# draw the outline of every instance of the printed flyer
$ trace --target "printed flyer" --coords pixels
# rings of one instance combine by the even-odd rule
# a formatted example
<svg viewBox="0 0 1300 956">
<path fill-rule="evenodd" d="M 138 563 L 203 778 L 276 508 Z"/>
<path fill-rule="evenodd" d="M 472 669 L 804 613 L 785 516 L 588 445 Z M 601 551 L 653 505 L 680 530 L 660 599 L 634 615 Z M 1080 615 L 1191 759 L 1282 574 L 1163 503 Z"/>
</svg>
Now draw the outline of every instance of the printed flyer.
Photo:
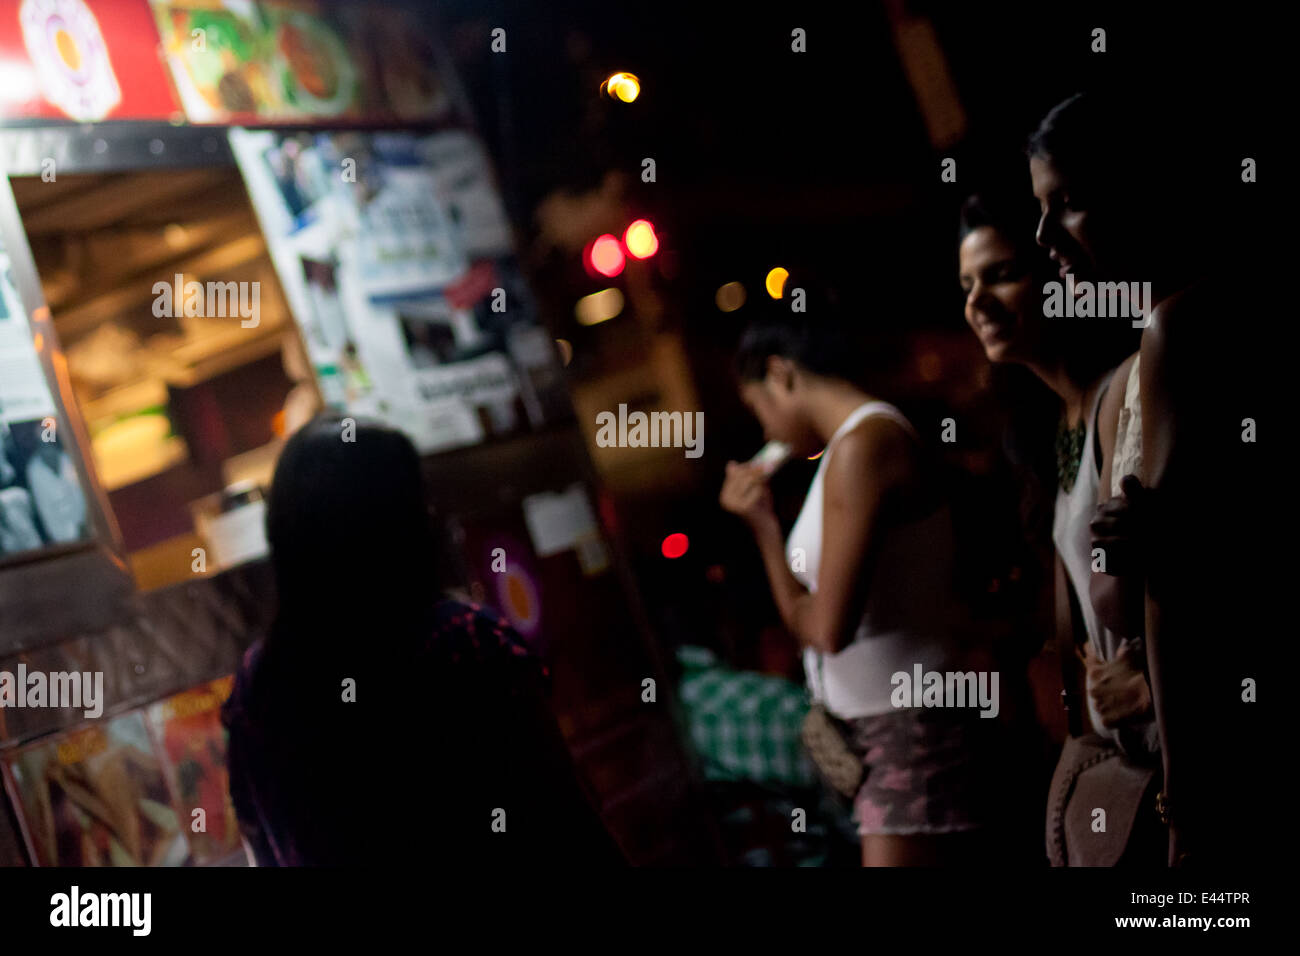
<svg viewBox="0 0 1300 956">
<path fill-rule="evenodd" d="M 386 421 L 405 431 L 423 453 L 468 445 L 538 427 L 565 412 L 565 392 L 557 358 L 513 258 L 509 228 L 484 149 L 470 133 L 282 133 L 234 129 L 230 139 L 326 402 L 338 410 Z"/>
</svg>

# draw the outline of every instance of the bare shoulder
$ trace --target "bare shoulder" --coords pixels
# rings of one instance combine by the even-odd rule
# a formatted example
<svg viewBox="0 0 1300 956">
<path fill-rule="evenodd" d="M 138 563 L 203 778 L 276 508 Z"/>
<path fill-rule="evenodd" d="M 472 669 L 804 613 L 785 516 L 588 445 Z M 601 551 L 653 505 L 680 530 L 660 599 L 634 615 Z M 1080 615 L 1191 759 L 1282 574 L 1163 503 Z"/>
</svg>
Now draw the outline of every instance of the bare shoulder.
<svg viewBox="0 0 1300 956">
<path fill-rule="evenodd" d="M 1223 290 L 1217 282 L 1200 281 L 1162 300 L 1152 313 L 1148 327 L 1143 331 L 1140 348 L 1144 370 L 1150 355 L 1152 361 L 1158 361 L 1164 353 L 1173 350 L 1180 352 L 1205 347 L 1216 337 L 1215 330 L 1218 324 L 1214 320 L 1216 315 L 1222 318 L 1225 307 Z"/>
<path fill-rule="evenodd" d="M 867 482 L 881 490 L 903 483 L 911 478 L 917 466 L 916 440 L 901 424 L 887 416 L 875 415 L 868 417 L 840 438 L 828 468 L 827 480 L 841 487 L 849 487 Z"/>
</svg>

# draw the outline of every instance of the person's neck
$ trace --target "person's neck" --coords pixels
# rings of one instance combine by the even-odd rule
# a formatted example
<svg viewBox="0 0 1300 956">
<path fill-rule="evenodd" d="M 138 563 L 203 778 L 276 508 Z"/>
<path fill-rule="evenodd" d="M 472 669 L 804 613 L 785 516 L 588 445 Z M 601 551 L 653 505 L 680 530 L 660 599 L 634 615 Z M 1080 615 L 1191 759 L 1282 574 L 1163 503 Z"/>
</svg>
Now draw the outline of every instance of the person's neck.
<svg viewBox="0 0 1300 956">
<path fill-rule="evenodd" d="M 1078 382 L 1070 374 L 1065 362 L 1060 357 L 1053 360 L 1031 361 L 1027 363 L 1028 368 L 1054 392 L 1062 400 L 1067 424 L 1074 427 L 1084 418 L 1084 407 L 1091 382 Z"/>
<path fill-rule="evenodd" d="M 855 409 L 874 398 L 852 383 L 831 379 L 813 379 L 807 383 L 807 406 L 809 419 L 814 429 L 823 442 L 827 442 Z"/>
</svg>

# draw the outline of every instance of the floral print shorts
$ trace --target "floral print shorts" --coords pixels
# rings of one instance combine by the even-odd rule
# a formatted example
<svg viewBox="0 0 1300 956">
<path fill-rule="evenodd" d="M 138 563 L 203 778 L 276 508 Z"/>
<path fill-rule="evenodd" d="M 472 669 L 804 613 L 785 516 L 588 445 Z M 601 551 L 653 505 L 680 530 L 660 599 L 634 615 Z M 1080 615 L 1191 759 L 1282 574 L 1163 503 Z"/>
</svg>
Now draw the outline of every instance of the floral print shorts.
<svg viewBox="0 0 1300 956">
<path fill-rule="evenodd" d="M 992 728 L 986 727 L 976 711 L 906 708 L 890 713 L 846 720 L 851 732 L 851 744 L 865 764 L 866 775 L 853 803 L 859 834 L 936 834 L 975 829 L 985 824 L 988 814 L 986 759 Z"/>
</svg>

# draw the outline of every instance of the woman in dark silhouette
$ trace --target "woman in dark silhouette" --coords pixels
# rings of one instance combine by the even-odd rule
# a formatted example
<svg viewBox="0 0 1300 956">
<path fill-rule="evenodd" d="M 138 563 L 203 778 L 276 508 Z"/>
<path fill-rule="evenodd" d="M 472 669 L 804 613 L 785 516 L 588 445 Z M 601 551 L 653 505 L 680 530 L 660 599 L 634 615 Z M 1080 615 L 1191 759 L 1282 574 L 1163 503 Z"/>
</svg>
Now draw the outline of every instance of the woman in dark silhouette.
<svg viewBox="0 0 1300 956">
<path fill-rule="evenodd" d="M 1128 578 L 1137 580 L 1136 596 L 1122 588 L 1093 593 L 1101 612 L 1108 604 L 1140 610 L 1135 627 L 1144 633 L 1152 702 L 1161 740 L 1164 782 L 1158 805 L 1168 828 L 1166 859 L 1176 865 L 1246 864 L 1275 854 L 1275 816 L 1262 811 L 1275 789 L 1266 777 L 1277 764 L 1265 746 L 1272 729 L 1255 700 L 1255 680 L 1269 669 L 1284 563 L 1275 560 L 1277 502 L 1285 500 L 1254 438 L 1258 418 L 1281 407 L 1281 349 L 1263 347 L 1251 324 L 1282 314 L 1274 252 L 1282 249 L 1260 225 L 1277 207 L 1244 173 L 1240 143 L 1257 141 L 1259 133 L 1237 98 L 1216 87 L 1208 97 L 1180 82 L 1177 88 L 1079 94 L 1049 111 L 1029 142 L 1029 169 L 1041 210 L 1038 240 L 1064 268 L 1106 281 L 1145 281 L 1151 287 L 1138 358 L 1131 374 L 1128 437 L 1136 436 L 1136 451 L 1121 491 L 1104 502 L 1093 523 L 1094 546 L 1125 559 Z"/>
<path fill-rule="evenodd" d="M 339 865 L 547 863 L 614 864 L 623 861 L 585 795 L 546 699 L 547 674 L 503 619 L 477 606 L 440 598 L 434 541 L 422 488 L 418 455 L 398 431 L 327 415 L 315 418 L 286 443 L 268 501 L 267 528 L 280 602 L 272 633 L 249 649 L 222 717 L 228 729 L 231 791 L 240 823 L 259 865 Z"/>
</svg>

